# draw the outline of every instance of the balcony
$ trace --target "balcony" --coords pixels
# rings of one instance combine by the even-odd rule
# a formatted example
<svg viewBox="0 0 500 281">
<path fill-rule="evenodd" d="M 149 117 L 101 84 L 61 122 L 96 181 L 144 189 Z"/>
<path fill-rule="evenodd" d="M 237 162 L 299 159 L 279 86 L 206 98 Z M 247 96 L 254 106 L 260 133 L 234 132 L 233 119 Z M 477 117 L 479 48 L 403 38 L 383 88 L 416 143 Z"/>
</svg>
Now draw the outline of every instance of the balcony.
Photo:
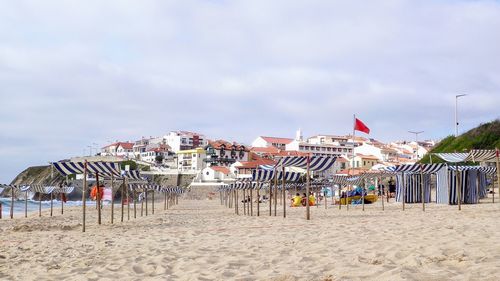
<svg viewBox="0 0 500 281">
<path fill-rule="evenodd" d="M 224 158 L 218 157 L 216 158 L 209 158 L 203 159 L 204 162 L 211 163 L 231 163 L 231 164 L 236 162 L 236 159 L 230 158 Z"/>
</svg>

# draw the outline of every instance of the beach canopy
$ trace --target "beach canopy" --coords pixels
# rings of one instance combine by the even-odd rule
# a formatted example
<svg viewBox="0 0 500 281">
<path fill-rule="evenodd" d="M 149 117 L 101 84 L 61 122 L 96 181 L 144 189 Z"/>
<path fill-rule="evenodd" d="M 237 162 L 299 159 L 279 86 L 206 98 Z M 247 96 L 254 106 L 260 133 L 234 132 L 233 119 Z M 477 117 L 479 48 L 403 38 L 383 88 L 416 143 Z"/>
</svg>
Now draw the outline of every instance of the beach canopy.
<svg viewBox="0 0 500 281">
<path fill-rule="evenodd" d="M 255 181 L 269 181 L 274 180 L 276 175 L 278 181 L 282 181 L 283 179 L 286 181 L 291 182 L 295 182 L 299 180 L 301 175 L 300 173 L 294 172 L 287 172 L 283 173 L 282 171 L 275 172 L 274 170 L 254 170 L 252 174 L 252 180 Z"/>
<path fill-rule="evenodd" d="M 118 163 L 110 162 L 87 162 L 87 173 L 94 174 L 98 173 L 104 176 L 112 177 L 110 176 L 112 175 L 117 178 L 121 176 L 119 165 Z M 53 162 L 52 165 L 64 176 L 76 174 L 83 174 L 85 167 L 85 162 Z"/>
<path fill-rule="evenodd" d="M 304 169 L 307 169 L 308 158 L 309 160 L 309 169 L 312 171 L 325 171 L 331 168 L 334 164 L 336 160 L 336 157 L 322 156 L 314 156 L 310 157 L 302 156 L 287 156 L 279 158 L 278 162 L 274 167 L 296 167 Z"/>
<path fill-rule="evenodd" d="M 402 165 L 398 165 L 394 171 L 394 172 L 399 173 L 399 172 L 410 173 L 417 173 L 430 174 L 435 173 L 444 167 L 446 164 L 442 163 L 438 163 L 436 164 L 416 164 Z"/>
<path fill-rule="evenodd" d="M 467 153 L 432 153 L 447 162 L 453 163 L 466 162 L 495 162 L 497 154 L 496 150 L 472 150 Z"/>
<path fill-rule="evenodd" d="M 134 184 L 129 184 L 129 189 L 133 191 L 136 190 L 134 191 L 141 190 L 139 191 L 148 190 L 153 190 L 158 192 L 169 193 L 174 193 L 179 194 L 184 192 L 183 189 L 177 186 L 165 186 L 153 184 L 142 184 L 132 183 Z"/>
</svg>

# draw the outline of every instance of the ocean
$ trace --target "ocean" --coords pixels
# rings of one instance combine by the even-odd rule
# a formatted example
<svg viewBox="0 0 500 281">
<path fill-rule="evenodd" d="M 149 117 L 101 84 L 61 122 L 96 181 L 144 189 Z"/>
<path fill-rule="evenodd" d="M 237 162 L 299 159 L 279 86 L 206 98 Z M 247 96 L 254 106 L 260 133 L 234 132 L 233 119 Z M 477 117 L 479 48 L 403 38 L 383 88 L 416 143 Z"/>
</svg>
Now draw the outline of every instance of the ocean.
<svg viewBox="0 0 500 281">
<path fill-rule="evenodd" d="M 2 219 L 9 218 L 10 216 L 11 198 L 5 198 L 0 198 L 0 203 L 2 203 Z M 19 217 L 21 213 L 24 217 L 25 205 L 25 200 L 14 200 L 14 217 Z M 29 199 L 27 207 L 28 212 L 38 212 L 39 206 L 39 201 L 35 201 Z M 78 206 L 82 206 L 82 201 L 67 201 L 64 205 L 64 207 Z M 53 200 L 54 210 L 59 210 L 61 202 L 58 200 Z M 50 201 L 42 201 L 42 209 L 50 209 Z M 89 200 L 85 202 L 87 206 L 95 205 L 95 202 Z M 110 203 L 106 201 L 103 201 L 104 206 Z"/>
</svg>

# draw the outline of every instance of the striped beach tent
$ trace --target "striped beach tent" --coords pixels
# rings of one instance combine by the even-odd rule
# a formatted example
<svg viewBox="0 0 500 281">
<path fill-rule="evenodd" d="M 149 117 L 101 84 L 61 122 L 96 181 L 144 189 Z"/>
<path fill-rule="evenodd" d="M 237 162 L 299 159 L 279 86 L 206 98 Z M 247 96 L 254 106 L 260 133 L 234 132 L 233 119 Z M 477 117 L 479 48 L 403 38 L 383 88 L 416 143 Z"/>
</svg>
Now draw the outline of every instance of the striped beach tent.
<svg viewBox="0 0 500 281">
<path fill-rule="evenodd" d="M 431 201 L 431 192 L 430 183 L 431 175 L 429 174 L 410 173 L 406 174 L 401 173 L 396 175 L 396 202 L 402 202 L 403 198 L 403 185 L 405 189 L 404 195 L 405 199 L 405 203 L 422 203 L 422 181 L 423 179 L 424 196 L 426 204 Z"/>
<path fill-rule="evenodd" d="M 263 170 L 259 169 L 258 170 L 254 170 L 252 174 L 252 180 L 255 181 L 271 181 L 275 179 L 275 175 L 277 178 L 277 180 L 281 182 L 282 180 L 295 182 L 299 180 L 301 175 L 300 173 L 294 172 L 285 172 L 284 175 L 282 171 L 267 170 Z"/>
<path fill-rule="evenodd" d="M 73 192 L 75 187 L 73 186 L 67 186 L 63 187 L 57 187 L 53 189 L 52 193 L 55 194 L 59 194 L 63 193 L 65 194 L 69 194 Z"/>
<path fill-rule="evenodd" d="M 468 204 L 474 204 L 479 203 L 479 198 L 486 198 L 486 187 L 487 183 L 486 179 L 488 175 L 493 176 L 496 172 L 496 167 L 492 166 L 451 166 L 451 165 L 444 169 L 437 174 L 436 195 L 436 202 L 442 204 L 450 204 L 454 205 L 458 203 L 457 172 L 458 172 L 460 180 L 461 202 Z"/>
<path fill-rule="evenodd" d="M 470 162 L 468 161 L 475 162 L 495 162 L 496 160 L 497 154 L 496 150 L 472 150 L 466 153 L 432 153 L 447 162 L 451 163 Z"/>
<path fill-rule="evenodd" d="M 94 174 L 98 173 L 103 176 L 111 177 L 111 175 L 117 178 L 121 175 L 118 163 L 110 162 L 87 162 L 87 172 L 90 174 Z M 83 174 L 85 169 L 85 162 L 53 162 L 52 165 L 64 176 L 76 174 Z"/>
<path fill-rule="evenodd" d="M 322 156 L 313 156 L 309 158 L 309 169 L 312 171 L 325 171 L 331 168 L 334 164 L 336 160 L 336 157 Z M 308 157 L 302 156 L 287 156 L 279 158 L 277 165 L 275 166 L 280 167 L 296 167 L 304 169 L 308 169 L 307 168 Z"/>
<path fill-rule="evenodd" d="M 32 192 L 46 194 L 51 194 L 56 187 L 57 186 L 47 186 L 34 184 L 29 186 L 29 190 Z"/>
</svg>

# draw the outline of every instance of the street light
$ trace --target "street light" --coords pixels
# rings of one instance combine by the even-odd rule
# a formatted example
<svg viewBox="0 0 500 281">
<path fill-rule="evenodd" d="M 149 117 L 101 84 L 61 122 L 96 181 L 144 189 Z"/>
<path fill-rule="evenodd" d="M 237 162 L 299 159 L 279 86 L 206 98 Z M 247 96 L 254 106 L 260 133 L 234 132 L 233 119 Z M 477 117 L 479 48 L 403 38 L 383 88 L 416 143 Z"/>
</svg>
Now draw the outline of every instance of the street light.
<svg viewBox="0 0 500 281">
<path fill-rule="evenodd" d="M 415 134 L 416 146 L 416 160 L 418 160 L 418 136 L 419 134 L 425 132 L 423 131 L 407 131 L 410 133 Z"/>
<path fill-rule="evenodd" d="M 465 96 L 467 95 L 465 94 L 460 94 L 455 96 L 456 100 L 455 98 L 455 137 L 459 136 L 458 135 L 458 124 L 459 126 L 457 111 L 458 102 L 458 98 Z"/>
</svg>

